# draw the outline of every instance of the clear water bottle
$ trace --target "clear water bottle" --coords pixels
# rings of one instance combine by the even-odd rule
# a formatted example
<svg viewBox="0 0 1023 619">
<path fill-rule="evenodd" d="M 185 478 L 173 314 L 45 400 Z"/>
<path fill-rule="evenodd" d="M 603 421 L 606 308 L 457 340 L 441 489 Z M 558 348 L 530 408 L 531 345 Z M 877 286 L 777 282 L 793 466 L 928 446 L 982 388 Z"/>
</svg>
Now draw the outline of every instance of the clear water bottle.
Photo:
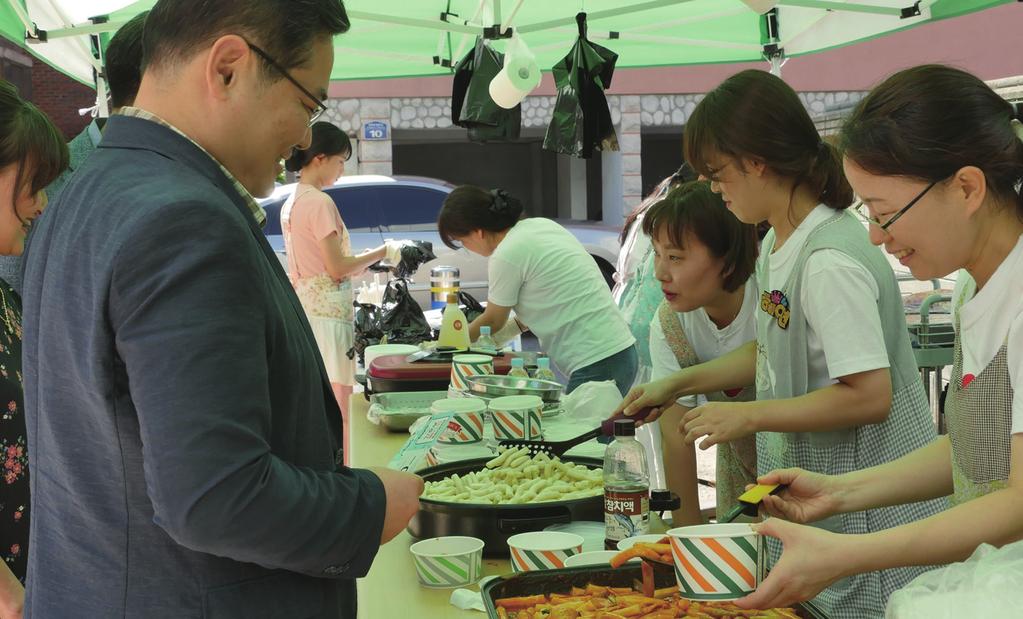
<svg viewBox="0 0 1023 619">
<path fill-rule="evenodd" d="M 536 360 L 538 366 L 534 374 L 534 378 L 541 380 L 556 382 L 556 377 L 553 371 L 550 367 L 550 357 L 540 357 Z"/>
<path fill-rule="evenodd" d="M 635 439 L 635 422 L 631 419 L 621 419 L 614 422 L 614 440 L 605 451 L 603 470 L 604 486 L 605 549 L 617 551 L 617 542 L 625 538 L 648 533 L 650 524 L 649 501 L 649 477 L 644 446 Z"/>
<path fill-rule="evenodd" d="M 529 378 L 529 375 L 525 368 L 524 361 L 522 358 L 517 357 L 512 359 L 511 360 L 511 369 L 508 374 L 508 376 L 517 377 Z"/>
<path fill-rule="evenodd" d="M 497 350 L 497 345 L 491 334 L 491 326 L 481 326 L 479 335 L 474 346 L 479 349 L 492 350 Z"/>
</svg>

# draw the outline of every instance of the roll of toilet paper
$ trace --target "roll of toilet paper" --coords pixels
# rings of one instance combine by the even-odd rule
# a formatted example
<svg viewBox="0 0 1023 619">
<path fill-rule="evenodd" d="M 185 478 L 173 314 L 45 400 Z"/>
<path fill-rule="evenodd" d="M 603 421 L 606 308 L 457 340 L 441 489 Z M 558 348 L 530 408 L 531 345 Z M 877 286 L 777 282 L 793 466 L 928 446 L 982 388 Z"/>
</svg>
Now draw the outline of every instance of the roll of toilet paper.
<svg viewBox="0 0 1023 619">
<path fill-rule="evenodd" d="M 537 64 L 531 56 L 517 57 L 512 57 L 506 60 L 504 67 L 491 81 L 489 87 L 490 94 L 495 103 L 501 107 L 507 109 L 515 108 L 529 93 L 539 85 L 541 78 L 541 73 Z"/>
</svg>

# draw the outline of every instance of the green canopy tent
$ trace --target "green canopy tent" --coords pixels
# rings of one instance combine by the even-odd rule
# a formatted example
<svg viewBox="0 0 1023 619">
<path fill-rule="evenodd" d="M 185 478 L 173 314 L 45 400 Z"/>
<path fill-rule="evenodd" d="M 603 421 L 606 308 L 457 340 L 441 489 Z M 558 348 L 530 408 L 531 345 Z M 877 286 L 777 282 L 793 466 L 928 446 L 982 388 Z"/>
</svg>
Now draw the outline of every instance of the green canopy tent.
<svg viewBox="0 0 1023 619">
<path fill-rule="evenodd" d="M 350 32 L 336 39 L 333 80 L 374 79 L 448 74 L 479 34 L 497 39 L 515 31 L 536 55 L 539 66 L 547 71 L 571 48 L 577 33 L 574 16 L 582 9 L 588 14 L 589 38 L 619 53 L 618 68 L 626 68 L 770 60 L 777 72 L 783 60 L 872 38 L 932 21 L 950 18 L 1012 1 L 1001 0 L 645 0 L 345 0 L 353 25 Z M 150 8 L 155 0 L 0 0 L 0 33 L 72 77 L 104 90 L 98 73 L 104 33 L 111 32 L 140 11 Z"/>
</svg>

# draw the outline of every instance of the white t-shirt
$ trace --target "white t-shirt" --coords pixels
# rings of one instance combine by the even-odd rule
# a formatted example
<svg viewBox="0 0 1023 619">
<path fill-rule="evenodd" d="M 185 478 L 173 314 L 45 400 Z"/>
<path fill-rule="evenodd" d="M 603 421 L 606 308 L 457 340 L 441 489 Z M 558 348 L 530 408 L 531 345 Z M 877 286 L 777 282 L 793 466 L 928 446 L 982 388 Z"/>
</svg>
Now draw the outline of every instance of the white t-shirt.
<svg viewBox="0 0 1023 619">
<path fill-rule="evenodd" d="M 702 308 L 687 312 L 676 313 L 686 337 L 700 362 L 707 362 L 733 351 L 756 338 L 756 315 L 759 293 L 755 278 L 751 277 L 745 285 L 742 305 L 735 319 L 723 328 L 719 329 Z M 650 327 L 650 348 L 653 367 L 651 380 L 656 380 L 675 372 L 681 368 L 665 337 L 659 317 L 655 315 Z M 682 405 L 693 409 L 703 401 L 694 395 L 681 397 L 676 401 Z"/>
<path fill-rule="evenodd" d="M 959 310 L 960 331 L 958 335 L 963 358 L 963 381 L 968 381 L 986 368 L 1003 345 L 1007 345 L 1007 361 L 1013 393 L 1011 433 L 1015 434 L 1023 432 L 1023 276 L 1023 235 L 1014 248 L 996 270 L 985 286 L 979 292 L 973 279 L 960 277 L 964 284 L 960 285 L 963 304 Z"/>
<path fill-rule="evenodd" d="M 517 315 L 540 340 L 541 344 L 561 370 L 568 374 L 627 349 L 635 342 L 594 260 L 574 236 L 557 223 L 545 218 L 531 218 L 520 221 L 510 229 L 489 259 L 489 302 L 514 309 Z"/>
<path fill-rule="evenodd" d="M 837 250 L 824 249 L 816 251 L 808 258 L 802 275 L 800 302 L 808 322 L 808 389 L 812 391 L 836 383 L 840 377 L 871 370 L 890 367 L 878 309 L 879 289 L 869 271 L 851 257 Z M 775 232 L 770 230 L 764 240 L 758 262 L 762 291 L 771 292 L 785 285 L 812 230 L 835 214 L 835 210 L 821 203 L 804 219 L 780 249 L 774 252 Z M 846 211 L 843 216 L 853 217 Z"/>
</svg>

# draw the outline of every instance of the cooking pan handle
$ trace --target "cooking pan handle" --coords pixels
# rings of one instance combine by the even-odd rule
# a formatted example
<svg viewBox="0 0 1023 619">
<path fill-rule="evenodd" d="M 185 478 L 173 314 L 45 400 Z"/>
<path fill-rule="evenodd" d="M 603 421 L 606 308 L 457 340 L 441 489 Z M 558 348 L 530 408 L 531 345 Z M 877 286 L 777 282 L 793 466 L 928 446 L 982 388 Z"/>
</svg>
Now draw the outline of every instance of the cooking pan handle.
<svg viewBox="0 0 1023 619">
<path fill-rule="evenodd" d="M 568 523 L 572 521 L 571 513 L 567 512 L 553 515 L 533 517 L 517 518 L 498 518 L 498 528 L 501 533 L 513 534 L 517 533 L 541 530 L 547 526 L 558 524 Z"/>
</svg>

